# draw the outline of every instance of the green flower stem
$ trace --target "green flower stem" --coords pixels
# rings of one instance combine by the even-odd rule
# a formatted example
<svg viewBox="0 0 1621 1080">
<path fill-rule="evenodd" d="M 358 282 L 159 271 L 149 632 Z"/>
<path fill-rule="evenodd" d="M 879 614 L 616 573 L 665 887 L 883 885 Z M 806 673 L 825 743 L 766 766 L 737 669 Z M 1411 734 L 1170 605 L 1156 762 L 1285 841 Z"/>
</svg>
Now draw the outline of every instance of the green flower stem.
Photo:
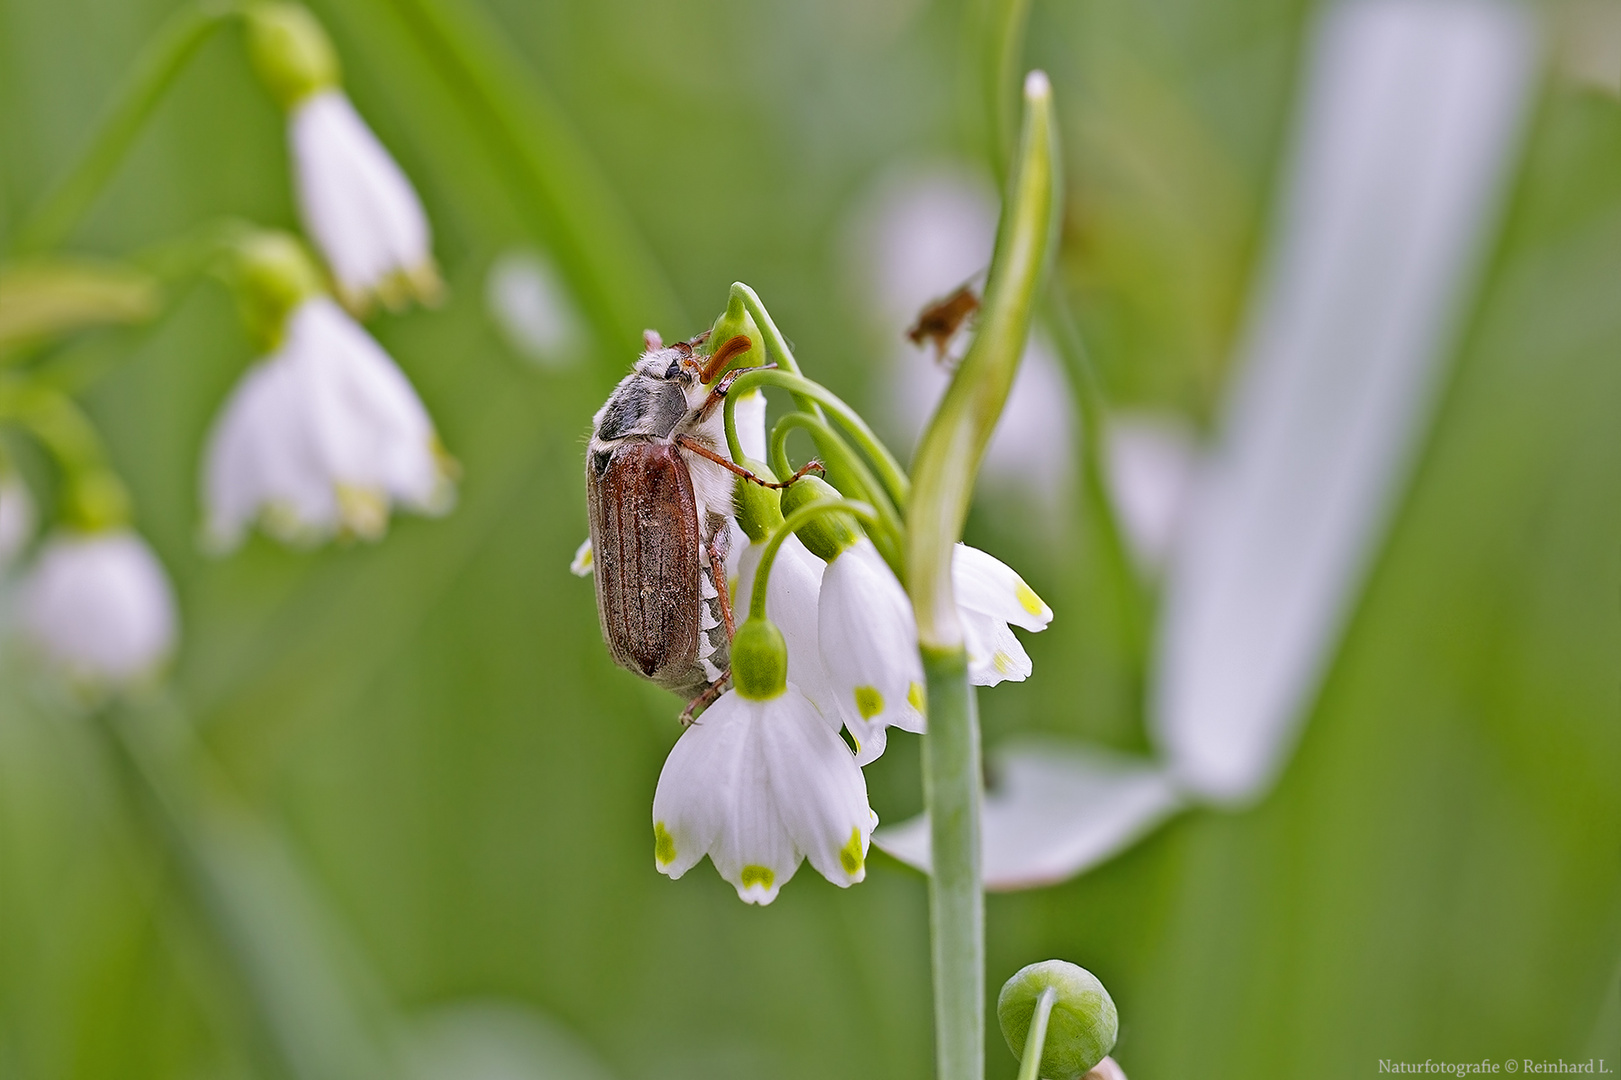
<svg viewBox="0 0 1621 1080">
<path fill-rule="evenodd" d="M 940 1080 L 979 1080 L 983 1076 L 985 979 L 984 972 L 984 905 L 981 881 L 980 780 L 982 769 L 977 700 L 968 680 L 967 655 L 961 647 L 944 649 L 925 646 L 920 649 L 925 676 L 928 729 L 921 745 L 925 803 L 929 817 L 932 865 L 929 880 L 931 955 L 935 999 L 936 1075 Z"/>
<path fill-rule="evenodd" d="M 10 380 L 0 384 L 0 421 L 11 421 L 27 431 L 54 459 L 62 475 L 61 496 L 63 522 L 76 528 L 93 531 L 127 525 L 131 514 L 130 497 L 121 480 L 110 470 L 97 430 L 69 396 L 41 383 Z"/>
<path fill-rule="evenodd" d="M 848 514 L 876 527 L 881 527 L 882 523 L 876 512 L 870 505 L 852 500 L 829 500 L 807 504 L 790 513 L 767 541 L 756 570 L 750 601 L 750 619 L 762 619 L 766 618 L 766 600 L 771 567 L 782 544 L 800 528 L 819 517 L 835 513 Z"/>
<path fill-rule="evenodd" d="M 1050 1016 L 1057 999 L 1057 990 L 1049 985 L 1040 994 L 1035 1004 L 1018 1075 L 1016 1080 L 1037 1080 Z"/>
<path fill-rule="evenodd" d="M 823 386 L 798 374 L 785 370 L 758 369 L 744 372 L 730 387 L 724 408 L 724 420 L 730 445 L 735 445 L 735 400 L 750 390 L 760 387 L 775 387 L 789 391 L 795 398 L 824 406 L 871 462 L 889 495 L 898 507 L 905 507 L 911 497 L 911 483 L 895 459 L 858 413 Z"/>
<path fill-rule="evenodd" d="M 794 470 L 786 455 L 786 439 L 795 428 L 802 429 L 812 434 L 820 453 L 831 460 L 854 480 L 860 491 L 844 493 L 872 504 L 884 525 L 874 540 L 893 570 L 904 580 L 898 561 L 904 557 L 904 526 L 897 510 L 867 466 L 829 424 L 807 413 L 795 412 L 781 418 L 771 432 L 769 454 L 771 466 L 778 476 L 791 476 Z"/>
<path fill-rule="evenodd" d="M 147 46 L 130 77 L 75 167 L 50 193 L 19 230 L 14 248 L 18 252 L 36 252 L 60 245 L 90 209 L 166 91 L 198 49 L 224 21 L 240 13 L 240 4 L 212 0 L 180 9 Z"/>
<path fill-rule="evenodd" d="M 782 369 L 794 375 L 801 374 L 792 350 L 754 290 L 743 282 L 734 282 L 730 291 L 731 296 L 741 299 L 747 312 L 753 318 L 763 337 L 768 358 Z M 821 411 L 814 400 L 799 394 L 794 394 L 798 408 L 821 418 Z"/>
<path fill-rule="evenodd" d="M 981 1080 L 984 1066 L 984 941 L 979 812 L 981 765 L 976 700 L 968 681 L 966 654 L 951 581 L 952 548 L 961 535 L 981 458 L 1003 408 L 1021 357 L 1057 221 L 1058 193 L 1056 138 L 1049 82 L 1035 71 L 1024 81 L 1024 121 L 975 340 L 923 435 L 914 461 L 912 498 L 907 511 L 909 588 L 916 614 L 927 685 L 928 733 L 923 740 L 924 791 L 931 832 L 932 870 L 929 882 L 937 1060 L 938 1080 Z"/>
</svg>

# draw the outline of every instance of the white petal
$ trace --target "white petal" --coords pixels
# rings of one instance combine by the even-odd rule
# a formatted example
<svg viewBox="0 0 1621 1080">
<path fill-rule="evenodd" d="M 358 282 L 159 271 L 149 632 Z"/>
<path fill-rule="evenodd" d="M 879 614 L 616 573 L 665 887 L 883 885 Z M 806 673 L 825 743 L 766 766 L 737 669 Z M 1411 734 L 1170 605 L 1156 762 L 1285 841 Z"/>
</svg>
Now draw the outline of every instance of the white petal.
<svg viewBox="0 0 1621 1080">
<path fill-rule="evenodd" d="M 866 851 L 876 817 L 870 809 L 864 777 L 846 745 L 834 731 L 830 730 L 807 700 L 792 691 L 767 704 L 770 708 L 761 722 L 762 746 L 779 815 L 798 849 L 826 879 L 842 887 L 864 880 Z"/>
<path fill-rule="evenodd" d="M 1005 681 L 1024 681 L 1032 673 L 1033 665 L 1027 653 L 1008 625 L 994 616 L 964 609 L 960 613 L 969 665 L 970 681 L 977 686 L 993 686 Z"/>
<path fill-rule="evenodd" d="M 822 655 L 834 693 L 843 708 L 850 708 L 867 720 L 892 725 L 919 724 L 923 676 L 913 612 L 903 588 L 867 538 L 863 538 L 835 558 L 825 571 L 819 607 L 819 639 Z"/>
<path fill-rule="evenodd" d="M 1535 45 L 1527 12 L 1516 5 L 1473 0 L 1374 0 L 1330 6 L 1316 33 L 1278 239 L 1240 354 L 1240 378 L 1169 570 L 1150 708 L 1152 728 L 1182 781 L 1209 799 L 1252 800 L 1269 786 L 1294 742 L 1402 487 L 1430 412 L 1437 375 L 1455 340 L 1456 314 L 1465 309 L 1514 159 L 1530 92 Z"/>
<path fill-rule="evenodd" d="M 821 657 L 818 628 L 818 602 L 825 565 L 795 536 L 784 541 L 774 562 L 767 594 L 767 616 L 783 634 L 788 651 L 788 680 L 813 702 L 835 732 L 842 722 L 835 695 Z M 739 573 L 734 612 L 738 623 L 747 618 L 753 582 L 765 544 L 746 544 L 739 561 Z"/>
<path fill-rule="evenodd" d="M 291 118 L 289 132 L 301 213 L 307 228 L 346 293 L 359 298 L 371 295 L 390 275 L 416 273 L 431 265 L 428 224 L 420 202 L 406 177 L 341 92 L 334 90 L 310 96 L 298 105 Z"/>
<path fill-rule="evenodd" d="M 1111 1056 L 1107 1056 L 1085 1075 L 1081 1080 L 1127 1080 L 1127 1076 L 1117 1062 Z"/>
<path fill-rule="evenodd" d="M 670 752 L 660 776 L 653 804 L 656 867 L 674 879 L 680 877 L 707 854 L 730 822 L 740 787 L 746 780 L 744 774 L 751 725 L 744 698 L 729 692 L 708 709 L 699 720 L 684 732 Z"/>
<path fill-rule="evenodd" d="M 954 546 L 952 565 L 953 588 L 959 608 L 988 614 L 1002 621 L 1033 631 L 1044 630 L 1053 617 L 1052 609 L 1013 570 L 984 551 L 959 543 Z"/>
<path fill-rule="evenodd" d="M 15 474 L 0 471 L 0 571 L 5 570 L 27 544 L 33 533 L 36 517 L 33 499 L 23 482 Z"/>
<path fill-rule="evenodd" d="M 22 624 L 27 633 L 46 656 L 73 676 L 95 682 L 125 683 L 148 673 L 172 651 L 176 630 L 175 600 L 166 572 L 143 540 L 127 529 L 93 534 L 56 533 L 46 542 L 22 586 Z"/>
<path fill-rule="evenodd" d="M 1073 877 L 1121 852 L 1179 808 L 1178 796 L 1166 772 L 1157 765 L 1096 749 L 1049 740 L 1023 740 L 992 755 L 992 772 L 999 780 L 982 804 L 982 853 L 985 887 L 1003 891 L 1049 885 Z M 877 831 L 872 839 L 882 850 L 927 873 L 930 865 L 929 823 L 926 814 Z"/>
<path fill-rule="evenodd" d="M 591 575 L 594 567 L 594 554 L 591 540 L 589 535 L 578 547 L 570 564 L 570 571 L 574 576 L 583 577 Z"/>
<path fill-rule="evenodd" d="M 735 408 L 735 421 L 740 447 L 746 457 L 762 463 L 767 461 L 766 400 L 760 390 L 753 390 L 738 398 Z"/>
</svg>

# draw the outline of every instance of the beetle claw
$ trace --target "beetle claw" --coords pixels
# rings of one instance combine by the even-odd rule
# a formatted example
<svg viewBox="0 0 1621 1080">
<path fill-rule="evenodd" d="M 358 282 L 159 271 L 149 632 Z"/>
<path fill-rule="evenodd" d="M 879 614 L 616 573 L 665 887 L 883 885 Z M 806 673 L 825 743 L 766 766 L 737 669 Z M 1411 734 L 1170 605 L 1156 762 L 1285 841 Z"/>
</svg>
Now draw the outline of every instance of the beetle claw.
<svg viewBox="0 0 1621 1080">
<path fill-rule="evenodd" d="M 679 717 L 680 724 L 684 730 L 697 722 L 697 717 L 718 699 L 731 685 L 731 671 L 729 669 L 690 701 Z"/>
</svg>

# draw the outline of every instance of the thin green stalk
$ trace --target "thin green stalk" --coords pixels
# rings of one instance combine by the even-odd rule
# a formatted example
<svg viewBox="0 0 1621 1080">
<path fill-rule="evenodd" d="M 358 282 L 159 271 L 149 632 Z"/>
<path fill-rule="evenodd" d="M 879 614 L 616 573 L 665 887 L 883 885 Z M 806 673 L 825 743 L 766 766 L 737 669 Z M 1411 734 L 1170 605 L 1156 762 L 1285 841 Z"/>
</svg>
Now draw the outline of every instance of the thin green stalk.
<svg viewBox="0 0 1621 1080">
<path fill-rule="evenodd" d="M 979 813 L 981 770 L 977 712 L 950 575 L 954 545 L 961 536 L 980 461 L 1003 409 L 1021 357 L 1055 229 L 1058 204 L 1056 134 L 1048 80 L 1035 71 L 1026 79 L 1024 123 L 976 337 L 921 439 L 913 468 L 913 496 L 907 511 L 909 589 L 917 619 L 928 694 L 929 732 L 923 741 L 924 792 L 931 832 L 931 949 L 934 971 L 937 1077 L 941 1080 L 981 1080 L 984 1054 L 984 944 Z"/>
<path fill-rule="evenodd" d="M 936 1032 L 936 1076 L 943 1080 L 979 1080 L 983 1076 L 985 979 L 983 890 L 981 884 L 980 778 L 982 771 L 977 699 L 968 679 L 967 658 L 962 648 L 942 649 L 924 646 L 922 650 L 929 729 L 921 744 L 924 793 L 931 833 L 930 920 Z"/>
<path fill-rule="evenodd" d="M 756 387 L 774 386 L 826 408 L 872 463 L 890 496 L 898 506 L 904 507 L 910 499 L 911 483 L 893 456 L 857 412 L 822 385 L 786 370 L 756 369 L 741 374 L 730 388 L 724 408 L 728 439 L 735 430 L 735 400 Z"/>
<path fill-rule="evenodd" d="M 817 518 L 836 513 L 847 514 L 876 527 L 882 524 L 871 505 L 851 500 L 827 500 L 807 504 L 796 509 L 786 517 L 769 538 L 762 552 L 754 577 L 754 586 L 751 592 L 750 619 L 764 619 L 766 615 L 766 600 L 771 567 L 783 543 L 799 529 Z"/>
<path fill-rule="evenodd" d="M 772 468 L 781 476 L 791 476 L 794 470 L 786 455 L 786 438 L 796 427 L 811 433 L 821 454 L 830 459 L 836 459 L 837 465 L 852 476 L 861 491 L 851 494 L 872 504 L 877 511 L 890 540 L 899 545 L 904 539 L 904 526 L 897 510 L 882 487 L 867 466 L 829 424 L 806 413 L 797 412 L 784 415 L 774 427 L 770 435 L 769 455 Z M 896 558 L 902 557 L 902 549 L 896 546 Z"/>
<path fill-rule="evenodd" d="M 70 234 L 96 200 L 164 94 L 202 44 L 227 19 L 239 13 L 239 4 L 209 0 L 180 9 L 145 48 L 128 82 L 114 98 L 114 103 L 71 172 L 58 183 L 20 228 L 14 244 L 14 254 L 36 252 L 57 246 Z"/>
<path fill-rule="evenodd" d="M 802 374 L 791 348 L 754 290 L 743 282 L 734 282 L 730 291 L 732 296 L 739 297 L 762 334 L 768 358 L 782 369 L 795 375 Z M 800 409 L 818 417 L 823 415 L 815 401 L 796 393 L 795 400 Z"/>
<path fill-rule="evenodd" d="M 1057 999 L 1057 990 L 1049 986 L 1044 988 L 1036 1001 L 1029 1028 L 1017 1080 L 1037 1080 L 1050 1016 Z"/>
</svg>

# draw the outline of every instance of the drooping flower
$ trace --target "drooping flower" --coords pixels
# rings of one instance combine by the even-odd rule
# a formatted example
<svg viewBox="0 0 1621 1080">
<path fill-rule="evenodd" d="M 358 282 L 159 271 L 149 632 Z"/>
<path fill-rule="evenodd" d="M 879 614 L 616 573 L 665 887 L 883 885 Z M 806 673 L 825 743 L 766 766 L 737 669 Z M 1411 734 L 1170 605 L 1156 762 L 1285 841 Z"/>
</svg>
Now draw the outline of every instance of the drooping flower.
<svg viewBox="0 0 1621 1080">
<path fill-rule="evenodd" d="M 737 631 L 733 655 L 735 689 L 723 695 L 680 737 L 663 767 L 653 803 L 655 863 L 660 872 L 677 879 L 706 855 L 745 902 L 769 904 L 806 858 L 832 883 L 844 887 L 863 880 L 870 834 L 877 821 L 868 803 L 864 777 L 848 748 L 808 699 L 786 680 L 787 659 L 781 634 L 765 620 L 749 620 Z"/>
<path fill-rule="evenodd" d="M 260 77 L 289 115 L 289 139 L 300 212 L 306 228 L 332 270 L 345 305 L 361 311 L 375 298 L 396 307 L 410 297 L 429 302 L 437 296 L 441 284 L 430 252 L 430 227 L 412 185 L 342 92 L 338 60 L 327 34 L 311 13 L 300 5 L 269 0 L 246 7 L 250 54 Z"/>
<path fill-rule="evenodd" d="M 924 680 L 913 608 L 903 588 L 870 539 L 862 536 L 831 559 L 823 575 L 818 607 L 818 639 L 831 687 L 864 764 L 880 755 L 886 740 L 885 728 L 892 726 L 919 733 L 924 729 Z"/>
<path fill-rule="evenodd" d="M 305 227 L 331 268 L 345 305 L 361 311 L 374 296 L 394 308 L 410 297 L 430 303 L 439 294 L 440 282 L 430 249 L 429 225 L 420 202 L 408 179 L 339 89 L 331 89 L 313 94 L 294 107 L 290 119 L 289 134 L 295 169 L 300 213 Z"/>
<path fill-rule="evenodd" d="M 119 528 L 98 532 L 57 532 L 46 541 L 22 585 L 21 618 L 23 630 L 49 661 L 75 679 L 92 684 L 127 684 L 152 671 L 172 651 L 177 629 L 176 607 L 169 579 L 155 555 L 137 533 Z"/>
<path fill-rule="evenodd" d="M 773 563 L 766 601 L 767 618 L 781 630 L 788 650 L 787 679 L 815 706 L 835 732 L 844 724 L 821 654 L 818 629 L 818 605 L 825 565 L 794 535 L 784 541 Z M 735 611 L 747 612 L 751 600 L 754 582 L 765 543 L 749 543 L 740 555 Z"/>
<path fill-rule="evenodd" d="M 319 295 L 303 300 L 287 318 L 284 339 L 277 350 L 243 376 L 217 420 L 209 440 L 204 479 L 208 535 L 224 549 L 238 544 L 245 528 L 257 518 L 271 534 L 288 541 L 317 541 L 338 532 L 374 539 L 385 530 L 391 503 L 425 513 L 444 512 L 454 496 L 449 462 L 442 453 L 430 419 L 409 382 L 380 346 L 331 299 Z"/>
<path fill-rule="evenodd" d="M 1044 630 L 1052 618 L 1052 611 L 1015 571 L 983 551 L 958 542 L 955 548 L 952 563 L 953 587 L 962 623 L 969 660 L 969 676 L 974 685 L 993 686 L 1003 681 L 1023 681 L 1033 671 L 1030 658 L 1010 628 L 1015 625 L 1031 631 Z"/>
</svg>

